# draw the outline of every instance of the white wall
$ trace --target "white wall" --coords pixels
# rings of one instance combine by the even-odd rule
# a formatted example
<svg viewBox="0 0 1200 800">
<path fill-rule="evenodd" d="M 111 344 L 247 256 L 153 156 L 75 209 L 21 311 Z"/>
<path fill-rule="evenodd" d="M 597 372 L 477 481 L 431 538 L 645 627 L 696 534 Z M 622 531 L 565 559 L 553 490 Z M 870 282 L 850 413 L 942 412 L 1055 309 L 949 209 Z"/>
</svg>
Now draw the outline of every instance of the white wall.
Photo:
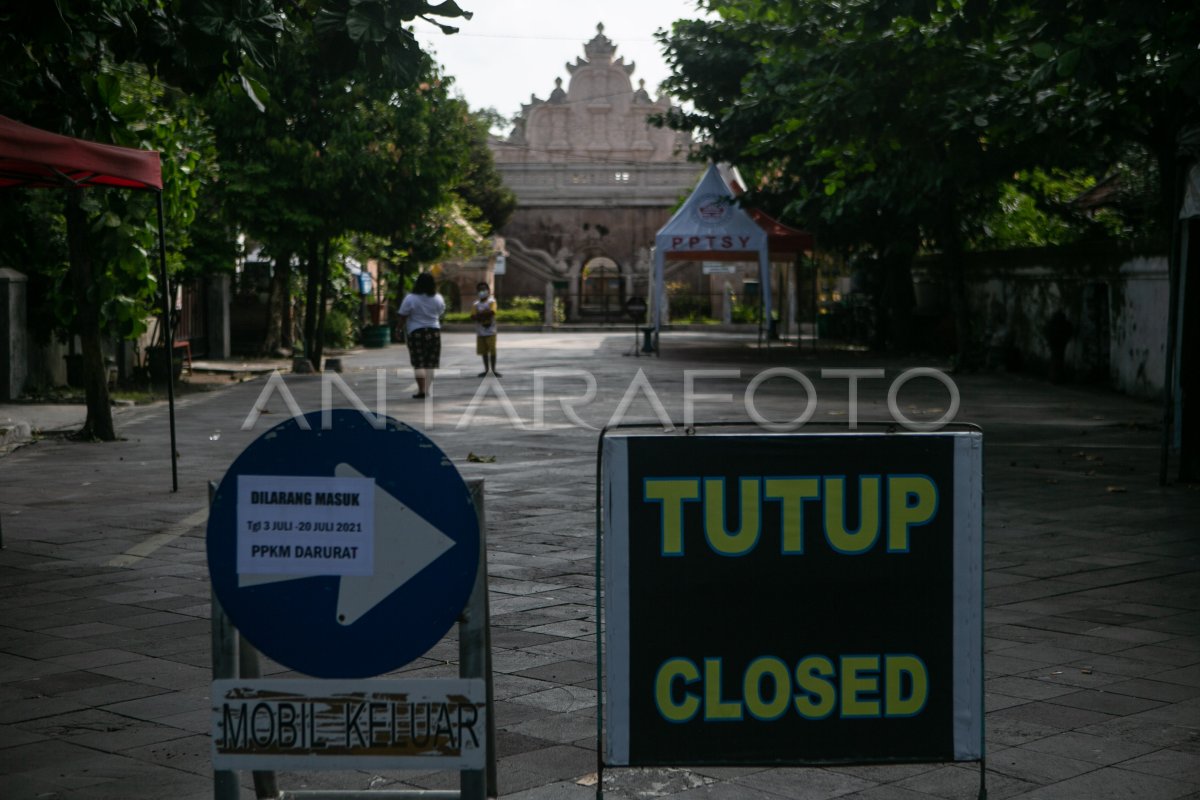
<svg viewBox="0 0 1200 800">
<path fill-rule="evenodd" d="M 1167 259 L 1163 257 L 1134 258 L 1120 266 L 1120 282 L 1113 287 L 1110 363 L 1113 386 L 1121 391 L 1133 395 L 1151 397 L 1161 396 L 1164 384 L 1169 302 L 1169 279 Z"/>
</svg>

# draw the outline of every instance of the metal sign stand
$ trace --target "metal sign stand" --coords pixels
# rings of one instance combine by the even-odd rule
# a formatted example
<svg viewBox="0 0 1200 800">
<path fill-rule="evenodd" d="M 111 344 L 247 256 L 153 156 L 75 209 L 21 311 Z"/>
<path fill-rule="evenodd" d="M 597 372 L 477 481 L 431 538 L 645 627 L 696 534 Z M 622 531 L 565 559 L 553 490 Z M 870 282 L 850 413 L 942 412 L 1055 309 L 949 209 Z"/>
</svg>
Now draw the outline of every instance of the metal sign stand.
<svg viewBox="0 0 1200 800">
<path fill-rule="evenodd" d="M 480 541 L 479 567 L 471 595 L 459 619 L 460 677 L 482 679 L 486 690 L 485 768 L 481 770 L 465 770 L 460 773 L 460 790 L 278 790 L 275 771 L 253 771 L 256 798 L 260 800 L 352 800 L 483 800 L 498 797 L 495 740 L 494 697 L 491 662 L 490 616 L 487 586 L 486 532 L 484 508 L 484 480 L 475 479 L 466 481 L 479 523 Z M 213 593 L 211 601 L 213 680 L 261 677 L 257 651 L 239 634 Z M 238 800 L 240 795 L 237 771 L 214 770 L 214 800 Z M 209 482 L 210 502 L 217 489 L 217 483 Z"/>
</svg>

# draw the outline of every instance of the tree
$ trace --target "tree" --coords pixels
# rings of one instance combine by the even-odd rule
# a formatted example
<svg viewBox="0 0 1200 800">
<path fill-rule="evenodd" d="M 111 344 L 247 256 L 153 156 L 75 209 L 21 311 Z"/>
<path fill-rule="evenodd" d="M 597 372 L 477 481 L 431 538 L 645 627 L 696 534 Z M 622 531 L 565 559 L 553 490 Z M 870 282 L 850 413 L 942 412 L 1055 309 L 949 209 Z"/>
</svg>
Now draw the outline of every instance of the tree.
<svg viewBox="0 0 1200 800">
<path fill-rule="evenodd" d="M 972 337 L 960 257 L 969 244 L 988 241 L 1002 193 L 1011 201 L 1016 197 L 1012 176 L 1070 172 L 1086 186 L 1109 164 L 1127 158 L 1132 142 L 1151 150 L 1178 135 L 1179 117 L 1195 116 L 1196 54 L 1184 44 L 1196 24 L 1196 11 L 1185 4 L 1165 3 L 1143 19 L 1141 5 L 1111 3 L 1113 14 L 1096 14 L 1095 4 L 886 2 L 833 4 L 817 2 L 768 3 L 755 0 L 715 0 L 707 5 L 721 14 L 720 20 L 680 22 L 664 40 L 675 71 L 668 88 L 696 105 L 693 112 L 675 115 L 670 124 L 711 133 L 707 154 L 746 166 L 758 185 L 751 199 L 819 232 L 824 242 L 877 254 L 889 284 L 900 289 L 891 303 L 892 331 L 904 327 L 908 256 L 920 249 L 941 249 L 955 293 L 959 354 L 966 355 Z M 1132 114 L 1122 98 L 1128 92 L 1138 96 Z M 1106 68 L 1119 74 L 1102 80 Z M 1061 203 L 1052 211 L 1071 214 Z"/>
<path fill-rule="evenodd" d="M 355 234 L 371 234 L 406 250 L 411 231 L 421 226 L 434 210 L 447 205 L 453 188 L 462 185 L 469 168 L 468 154 L 478 132 L 462 101 L 448 97 L 449 83 L 424 59 L 416 80 L 395 81 L 357 66 L 349 72 L 333 72 L 313 51 L 319 44 L 304 30 L 296 30 L 272 69 L 254 72 L 264 108 L 260 113 L 226 90 L 215 92 L 207 103 L 217 127 L 222 161 L 222 190 L 231 219 L 252 238 L 263 243 L 275 258 L 267 350 L 282 345 L 281 318 L 289 300 L 291 254 L 298 254 L 306 269 L 304 340 L 306 355 L 319 369 L 330 264 L 336 239 Z M 486 170 L 479 168 L 475 180 L 486 199 Z"/>
<path fill-rule="evenodd" d="M 1000 182 L 1023 166 L 1035 165 L 1054 149 L 1039 145 L 1023 134 L 1040 114 L 1022 90 L 1010 60 L 1017 42 L 1011 30 L 979 3 L 948 4 L 894 0 L 887 2 L 831 4 L 809 0 L 781 4 L 752 0 L 714 0 L 706 5 L 722 17 L 715 21 L 677 23 L 672 34 L 663 37 L 674 72 L 667 89 L 695 104 L 696 111 L 669 119 L 671 124 L 712 134 L 705 154 L 747 167 L 756 191 L 747 198 L 818 232 L 824 242 L 874 253 L 883 267 L 893 334 L 903 333 L 912 303 L 909 264 L 920 247 L 932 244 L 942 250 L 955 291 L 959 352 L 965 355 L 972 339 L 961 261 L 965 245 L 995 202 Z M 703 62 L 713 52 L 720 52 L 716 65 Z"/>
<path fill-rule="evenodd" d="M 166 84 L 188 94 L 217 84 L 238 85 L 255 101 L 260 101 L 249 68 L 269 64 L 276 55 L 281 32 L 290 27 L 310 27 L 322 58 L 341 67 L 365 66 L 394 77 L 409 75 L 421 53 L 405 23 L 419 16 L 428 19 L 470 16 L 453 2 L 362 0 L 201 0 L 181 6 L 160 0 L 96 0 L 83 3 L 13 3 L 0 10 L 0 54 L 6 67 L 0 78 L 0 106 L 14 110 L 28 123 L 69 135 L 128 146 L 167 145 L 166 170 L 178 149 L 164 138 L 178 129 L 174 120 L 161 125 L 161 114 L 139 109 L 134 89 L 141 80 L 161 89 Z M 142 216 L 121 217 L 112 204 L 126 203 L 115 195 L 70 191 L 66 214 L 67 266 L 72 327 L 83 343 L 88 416 L 81 435 L 106 440 L 115 439 L 100 343 L 112 309 L 143 316 L 154 285 L 139 243 Z M 92 245 L 94 232 L 104 232 L 117 246 L 118 254 L 110 259 Z M 182 170 L 165 181 L 175 199 L 195 195 L 184 183 Z M 127 280 L 139 290 L 115 295 L 112 288 Z M 184 230 L 189 211 L 172 210 Z M 151 104 L 174 97 L 164 89 Z"/>
<path fill-rule="evenodd" d="M 464 177 L 454 191 L 468 205 L 478 210 L 481 217 L 492 230 L 502 228 L 516 209 L 517 201 L 515 194 L 504 185 L 502 177 L 495 168 L 494 156 L 488 145 L 489 132 L 498 114 L 492 109 L 473 112 L 467 122 L 469 126 L 468 161 Z"/>
</svg>

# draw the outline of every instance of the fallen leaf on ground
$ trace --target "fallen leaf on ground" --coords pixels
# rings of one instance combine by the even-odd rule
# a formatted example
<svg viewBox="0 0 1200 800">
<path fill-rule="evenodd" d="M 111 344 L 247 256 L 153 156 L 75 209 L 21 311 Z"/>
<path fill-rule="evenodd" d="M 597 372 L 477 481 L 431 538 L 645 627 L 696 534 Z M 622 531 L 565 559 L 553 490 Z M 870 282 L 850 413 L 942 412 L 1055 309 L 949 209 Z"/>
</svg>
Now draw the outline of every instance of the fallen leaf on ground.
<svg viewBox="0 0 1200 800">
<path fill-rule="evenodd" d="M 494 463 L 496 460 L 496 456 L 492 455 L 477 455 L 472 452 L 470 452 L 467 457 L 467 462 L 478 463 Z"/>
</svg>

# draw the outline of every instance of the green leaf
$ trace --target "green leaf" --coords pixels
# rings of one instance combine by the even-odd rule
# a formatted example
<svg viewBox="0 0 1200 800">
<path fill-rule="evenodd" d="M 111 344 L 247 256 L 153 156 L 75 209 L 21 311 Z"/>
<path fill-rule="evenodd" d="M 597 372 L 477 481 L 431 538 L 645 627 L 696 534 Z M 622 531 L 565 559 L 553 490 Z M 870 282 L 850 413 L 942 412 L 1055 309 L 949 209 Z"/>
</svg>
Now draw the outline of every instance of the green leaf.
<svg viewBox="0 0 1200 800">
<path fill-rule="evenodd" d="M 1081 59 L 1082 51 L 1079 47 L 1066 52 L 1059 57 L 1056 64 L 1056 72 L 1061 77 L 1069 77 L 1075 73 Z"/>
<path fill-rule="evenodd" d="M 1046 60 L 1053 58 L 1055 54 L 1055 50 L 1053 46 L 1046 42 L 1037 42 L 1031 46 L 1030 51 L 1037 57 Z"/>
<path fill-rule="evenodd" d="M 265 112 L 266 108 L 265 103 L 270 99 L 268 90 L 262 83 L 248 76 L 243 73 L 239 73 L 242 89 L 260 112 Z"/>
<path fill-rule="evenodd" d="M 351 9 L 346 18 L 346 33 L 354 42 L 373 42 L 377 43 L 385 41 L 388 36 L 388 29 L 381 18 L 382 14 L 378 7 L 369 7 L 364 3 Z"/>
<path fill-rule="evenodd" d="M 116 75 L 102 73 L 96 76 L 96 84 L 99 96 L 103 103 L 111 109 L 119 103 L 121 89 L 120 80 Z"/>
<path fill-rule="evenodd" d="M 473 18 L 473 12 L 464 11 L 457 3 L 452 0 L 445 0 L 445 1 L 429 7 L 428 13 L 445 17 L 462 17 L 469 20 Z"/>
</svg>

